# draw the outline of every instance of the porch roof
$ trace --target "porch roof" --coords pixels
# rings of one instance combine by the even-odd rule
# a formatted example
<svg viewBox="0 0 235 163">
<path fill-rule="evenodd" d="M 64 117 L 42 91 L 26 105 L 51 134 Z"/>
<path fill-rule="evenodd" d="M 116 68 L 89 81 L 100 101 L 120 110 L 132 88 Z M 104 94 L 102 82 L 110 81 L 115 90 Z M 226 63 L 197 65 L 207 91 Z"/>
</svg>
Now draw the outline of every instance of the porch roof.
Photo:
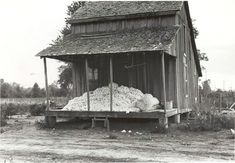
<svg viewBox="0 0 235 163">
<path fill-rule="evenodd" d="M 82 34 L 72 34 L 63 38 L 62 40 L 55 44 L 54 44 L 38 53 L 37 56 L 46 57 L 53 57 L 77 55 L 105 54 L 125 53 L 132 52 L 147 51 L 151 51 L 168 50 L 171 45 L 174 38 L 179 28 L 178 26 L 166 26 L 168 27 L 149 28 L 145 28 L 133 30 L 120 31 L 113 33 L 104 33 Z"/>
</svg>

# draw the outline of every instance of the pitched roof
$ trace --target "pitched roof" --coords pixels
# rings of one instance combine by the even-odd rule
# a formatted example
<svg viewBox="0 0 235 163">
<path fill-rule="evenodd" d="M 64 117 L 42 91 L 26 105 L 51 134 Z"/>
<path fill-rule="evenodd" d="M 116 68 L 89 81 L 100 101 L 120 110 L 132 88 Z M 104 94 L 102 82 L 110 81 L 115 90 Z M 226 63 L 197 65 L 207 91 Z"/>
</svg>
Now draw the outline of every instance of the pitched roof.
<svg viewBox="0 0 235 163">
<path fill-rule="evenodd" d="M 167 50 L 171 44 L 179 28 L 178 26 L 170 26 L 168 27 L 148 28 L 144 28 L 135 30 L 121 31 L 114 33 L 99 33 L 86 35 L 84 34 L 72 34 L 66 37 L 60 42 L 45 49 L 38 53 L 37 56 L 46 57 L 60 56 L 69 55 L 79 55 L 100 54 L 121 53 L 143 51 L 148 51 Z"/>
<path fill-rule="evenodd" d="M 119 18 L 116 16 L 122 16 L 127 15 L 131 16 L 132 15 L 141 15 L 158 14 L 162 12 L 165 12 L 176 11 L 180 10 L 184 2 L 180 1 L 100 1 L 96 2 L 92 1 L 94 2 L 86 2 L 84 6 L 78 9 L 71 18 L 69 22 L 72 23 L 78 22 L 87 19 L 107 17 L 112 17 Z"/>
</svg>

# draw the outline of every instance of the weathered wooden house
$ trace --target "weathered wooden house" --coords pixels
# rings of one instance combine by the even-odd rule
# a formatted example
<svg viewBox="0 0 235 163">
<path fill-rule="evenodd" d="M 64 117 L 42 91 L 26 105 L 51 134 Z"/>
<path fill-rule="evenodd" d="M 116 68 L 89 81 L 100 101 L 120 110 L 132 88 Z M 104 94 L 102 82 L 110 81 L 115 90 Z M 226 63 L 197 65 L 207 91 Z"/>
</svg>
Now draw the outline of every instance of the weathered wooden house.
<svg viewBox="0 0 235 163">
<path fill-rule="evenodd" d="M 73 69 L 73 91 L 74 96 L 79 96 L 89 90 L 115 82 L 119 84 L 140 89 L 143 93 L 150 93 L 161 101 L 162 104 L 166 105 L 167 101 L 173 101 L 173 109 L 161 111 L 134 113 L 112 112 L 112 89 L 110 89 L 111 100 L 110 105 L 110 111 L 104 112 L 95 112 L 89 110 L 85 112 L 49 110 L 46 113 L 52 123 L 56 116 L 99 117 L 146 118 L 150 118 L 163 119 L 167 125 L 168 117 L 175 116 L 176 122 L 179 122 L 180 114 L 189 112 L 197 102 L 198 94 L 198 78 L 202 75 L 194 37 L 192 23 L 189 10 L 188 2 L 174 1 L 155 1 L 141 2 L 143 1 L 121 2 L 87 2 L 84 7 L 78 9 L 68 22 L 71 24 L 72 33 L 68 36 L 64 37 L 62 41 L 43 50 L 37 55 L 44 59 L 44 63 L 46 63 L 46 57 L 72 63 Z M 46 73 L 46 64 L 45 65 L 45 75 Z"/>
</svg>

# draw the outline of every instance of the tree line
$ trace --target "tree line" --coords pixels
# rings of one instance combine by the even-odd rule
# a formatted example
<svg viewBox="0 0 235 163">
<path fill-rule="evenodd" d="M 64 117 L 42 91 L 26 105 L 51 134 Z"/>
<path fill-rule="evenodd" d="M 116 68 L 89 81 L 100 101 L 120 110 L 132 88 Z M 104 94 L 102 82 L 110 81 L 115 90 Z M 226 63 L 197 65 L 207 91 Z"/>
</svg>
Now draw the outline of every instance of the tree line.
<svg viewBox="0 0 235 163">
<path fill-rule="evenodd" d="M 40 88 L 38 84 L 36 82 L 32 87 L 28 88 L 21 87 L 20 84 L 14 82 L 12 83 L 5 82 L 4 79 L 0 79 L 0 98 L 29 98 L 44 97 L 46 96 L 46 92 L 44 88 Z M 48 86 L 49 90 L 49 95 L 52 97 L 63 97 L 71 95 L 71 87 L 64 86 L 67 85 L 63 83 L 62 85 L 58 82 L 54 82 Z M 64 79 L 59 79 L 62 80 Z"/>
</svg>

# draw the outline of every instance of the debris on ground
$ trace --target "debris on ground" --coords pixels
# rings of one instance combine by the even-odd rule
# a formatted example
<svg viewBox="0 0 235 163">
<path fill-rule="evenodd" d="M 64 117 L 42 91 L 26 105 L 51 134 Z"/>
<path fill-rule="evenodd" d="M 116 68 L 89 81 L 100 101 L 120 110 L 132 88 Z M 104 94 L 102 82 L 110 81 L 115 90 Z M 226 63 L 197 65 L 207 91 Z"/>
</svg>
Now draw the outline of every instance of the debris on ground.
<svg viewBox="0 0 235 163">
<path fill-rule="evenodd" d="M 114 83 L 112 84 L 113 90 L 113 111 L 123 111 L 127 113 L 127 114 L 130 112 L 134 112 L 145 111 L 149 109 L 153 109 L 153 107 L 159 104 L 159 103 L 158 99 L 154 97 L 150 94 L 144 94 L 139 90 L 135 88 L 131 87 L 130 88 L 122 85 L 123 86 L 118 86 L 118 84 Z M 89 91 L 90 97 L 90 110 L 93 111 L 109 111 L 110 109 L 110 90 L 109 86 L 103 86 L 105 87 L 98 88 L 93 91 Z M 87 92 L 85 92 L 82 96 L 78 97 L 76 97 L 73 99 L 69 101 L 69 103 L 61 110 L 74 111 L 87 111 Z"/>
<path fill-rule="evenodd" d="M 234 129 L 230 129 L 232 135 L 235 139 L 235 130 Z"/>
<path fill-rule="evenodd" d="M 126 130 L 123 130 L 120 132 L 125 133 L 126 133 Z"/>
<path fill-rule="evenodd" d="M 109 139 L 117 139 L 118 137 L 119 136 L 112 134 L 110 134 L 104 138 Z"/>
<path fill-rule="evenodd" d="M 142 135 L 142 133 L 140 132 L 136 132 L 137 135 Z"/>
</svg>

